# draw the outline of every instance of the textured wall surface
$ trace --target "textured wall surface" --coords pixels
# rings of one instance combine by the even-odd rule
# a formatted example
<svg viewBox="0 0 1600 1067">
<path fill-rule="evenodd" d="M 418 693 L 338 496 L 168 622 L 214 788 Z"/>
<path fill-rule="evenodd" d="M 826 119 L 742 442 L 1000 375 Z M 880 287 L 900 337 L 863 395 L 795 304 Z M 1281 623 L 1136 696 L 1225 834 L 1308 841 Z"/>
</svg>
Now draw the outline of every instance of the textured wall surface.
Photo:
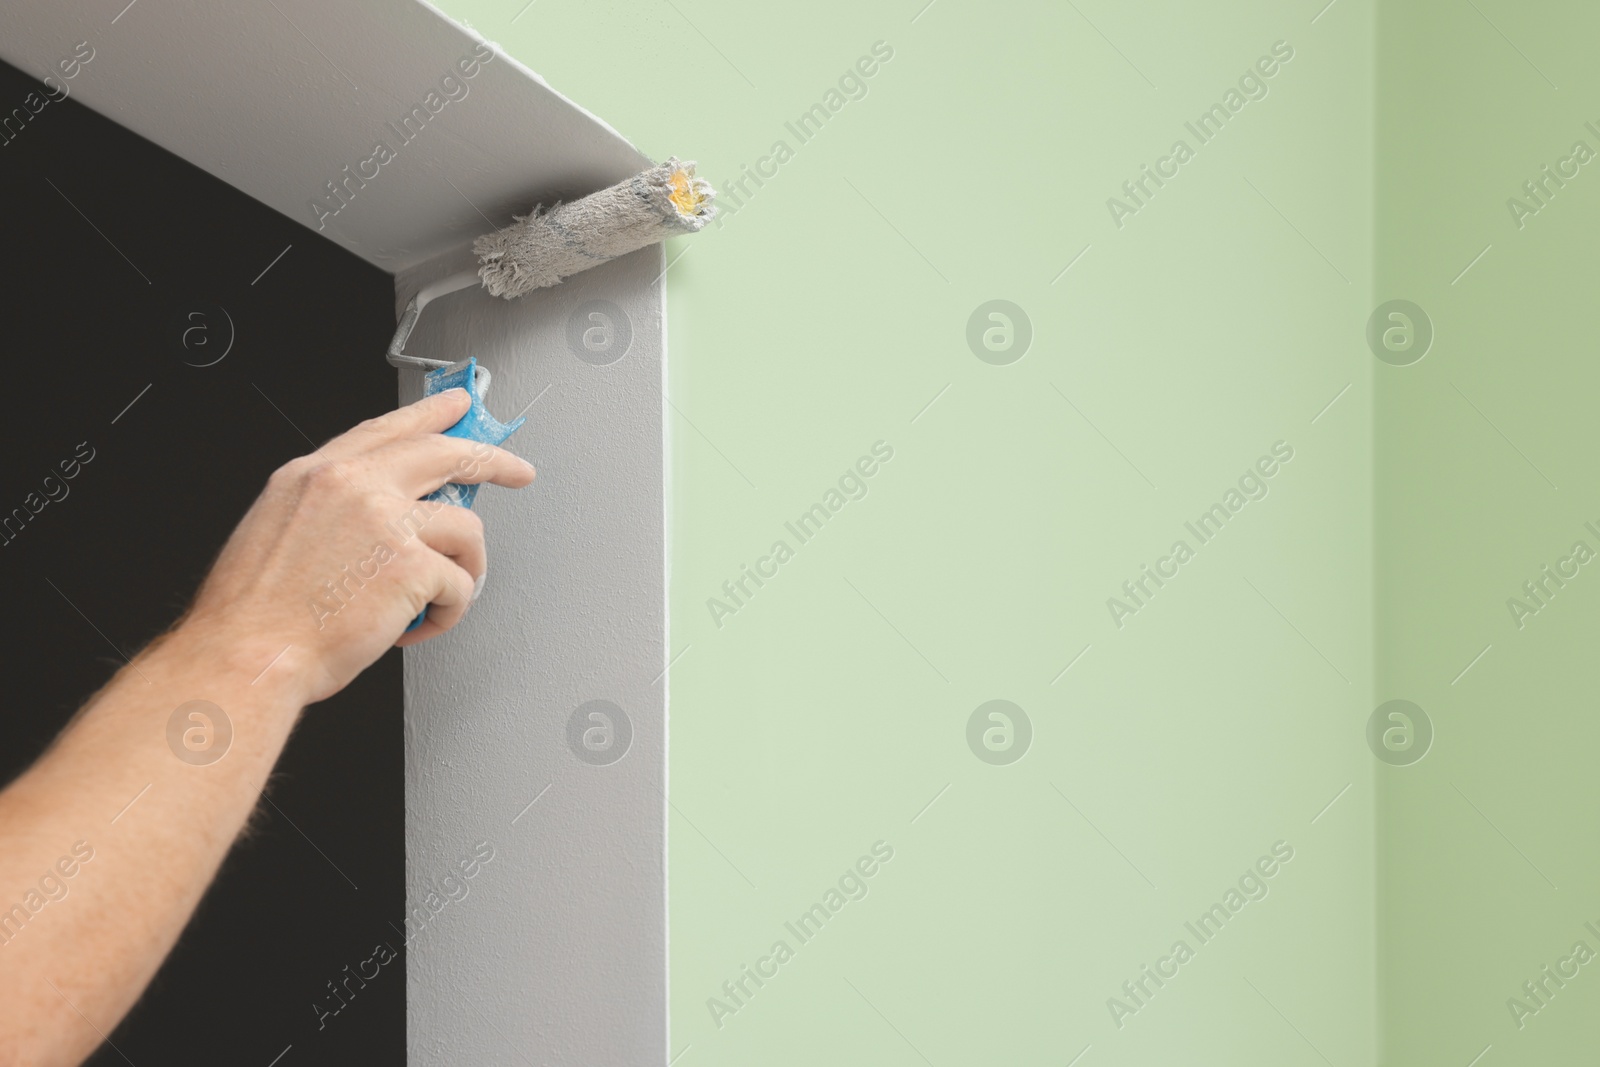
<svg viewBox="0 0 1600 1067">
<path fill-rule="evenodd" d="M 503 420 L 524 412 L 529 420 L 506 444 L 540 471 L 534 486 L 517 492 L 488 486 L 477 498 L 491 553 L 487 584 L 463 623 L 448 635 L 405 652 L 409 1047 L 411 1063 L 664 1063 L 666 1047 L 666 663 L 662 250 L 650 248 L 509 303 L 474 290 L 441 298 L 426 308 L 407 351 L 435 358 L 477 357 L 494 374 L 487 404 Z M 467 261 L 448 257 L 398 278 L 401 304 L 421 284 Z M 401 371 L 400 400 L 420 396 L 421 372 Z"/>
</svg>

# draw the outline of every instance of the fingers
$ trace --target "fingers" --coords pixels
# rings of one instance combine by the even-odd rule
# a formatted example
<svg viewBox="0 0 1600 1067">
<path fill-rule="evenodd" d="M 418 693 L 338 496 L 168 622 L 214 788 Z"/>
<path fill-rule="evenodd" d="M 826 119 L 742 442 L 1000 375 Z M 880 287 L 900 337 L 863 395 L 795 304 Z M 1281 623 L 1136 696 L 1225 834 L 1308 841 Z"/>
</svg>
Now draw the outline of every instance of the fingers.
<svg viewBox="0 0 1600 1067">
<path fill-rule="evenodd" d="M 440 433 L 459 421 L 471 405 L 470 397 L 465 389 L 455 388 L 426 397 L 414 403 L 361 423 L 325 444 L 319 451 L 329 461 L 347 459 L 409 436 Z"/>
<path fill-rule="evenodd" d="M 478 442 L 435 434 L 398 440 L 379 449 L 362 461 L 375 488 L 393 492 L 408 499 L 416 499 L 450 482 L 469 484 L 488 482 L 517 489 L 532 482 L 536 472 L 532 465 L 506 450 Z"/>
<path fill-rule="evenodd" d="M 470 582 L 475 586 L 479 577 L 485 573 L 487 563 L 482 521 L 468 509 L 437 503 L 438 508 L 416 532 L 420 540 L 435 552 L 452 560 L 468 574 Z"/>
<path fill-rule="evenodd" d="M 319 478 L 328 482 L 333 471 L 367 500 L 391 496 L 402 513 L 384 526 L 404 541 L 416 540 L 406 554 L 415 561 L 405 569 L 411 576 L 404 581 L 412 617 L 426 606 L 423 624 L 395 641 L 400 648 L 420 643 L 452 628 L 463 618 L 487 569 L 482 523 L 470 511 L 419 499 L 450 482 L 466 484 L 490 483 L 516 488 L 528 485 L 536 477 L 534 467 L 510 452 L 484 443 L 445 436 L 443 432 L 462 418 L 471 405 L 466 391 L 454 388 L 360 424 L 318 450 L 314 468 L 309 458 L 294 463 L 307 469 L 299 473 L 296 486 Z"/>
<path fill-rule="evenodd" d="M 435 552 L 430 552 L 425 584 L 430 590 L 425 620 L 419 628 L 401 636 L 396 642 L 397 647 L 405 647 L 425 641 L 454 627 L 464 616 L 472 598 L 474 583 L 473 576 L 452 560 Z"/>
</svg>

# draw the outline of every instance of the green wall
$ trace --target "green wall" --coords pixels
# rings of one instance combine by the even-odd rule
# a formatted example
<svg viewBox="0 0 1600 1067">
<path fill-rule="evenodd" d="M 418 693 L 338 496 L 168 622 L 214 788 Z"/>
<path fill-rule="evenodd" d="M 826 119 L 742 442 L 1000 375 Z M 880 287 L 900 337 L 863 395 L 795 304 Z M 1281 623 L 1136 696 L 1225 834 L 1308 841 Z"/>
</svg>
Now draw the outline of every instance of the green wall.
<svg viewBox="0 0 1600 1067">
<path fill-rule="evenodd" d="M 1585 564 L 1536 612 L 1515 618 L 1507 600 L 1583 543 L 1600 552 L 1592 342 L 1600 165 L 1586 165 L 1520 226 L 1506 202 L 1583 142 L 1600 152 L 1600 79 L 1589 56 L 1600 22 L 1593 5 L 1500 0 L 1193 4 L 826 4 L 778 10 L 704 0 L 447 4 L 655 157 L 682 154 L 725 190 L 784 140 L 791 151 L 718 227 L 670 248 L 672 495 L 672 1042 L 681 1064 L 1229 1064 L 1565 1064 L 1594 1049 L 1600 981 L 1572 948 L 1599 949 L 1600 873 L 1590 831 L 1599 803 L 1593 652 L 1600 567 Z M 1014 701 L 1032 726 L 1022 759 L 991 763 L 969 748 L 968 720 L 989 700 Z M 806 545 L 785 530 L 880 440 L 894 452 Z M 1367 342 L 1374 309 L 1400 298 L 1422 307 L 1434 334 L 1421 361 Z M 1020 306 L 1033 334 L 1020 360 L 969 346 L 969 316 L 992 299 Z M 894 852 L 810 941 L 786 928 L 880 840 Z M 1281 441 L 1294 452 L 1206 544 L 1186 528 Z M 1207 943 L 1187 928 L 1280 841 L 1294 852 Z M 1205 144 L 1187 128 L 1281 40 L 1294 52 Z M 787 128 L 881 40 L 894 52 L 807 142 Z M 1182 538 L 1194 556 L 1119 621 L 1106 602 Z M 706 604 L 781 538 L 795 553 L 731 615 Z M 1183 138 L 1194 152 L 1163 185 L 1115 212 L 1106 203 Z M 1411 700 L 1432 725 L 1424 759 L 1388 718 L 1367 738 L 1376 707 Z M 1120 990 L 1183 939 L 1194 955 L 1139 1005 Z M 721 989 L 782 939 L 794 954 L 737 1005 Z M 1542 1006 L 1521 989 L 1547 966 L 1578 969 Z M 1139 1009 L 1113 1020 L 1111 996 Z"/>
<path fill-rule="evenodd" d="M 1435 726 L 1433 752 L 1412 767 L 1382 767 L 1378 779 L 1383 1028 L 1392 1063 L 1467 1063 L 1490 1045 L 1482 1065 L 1581 1063 L 1594 1055 L 1600 1006 L 1600 967 L 1572 957 L 1599 951 L 1600 875 L 1593 830 L 1600 797 L 1593 768 L 1597 743 L 1595 650 L 1600 568 L 1576 558 L 1599 550 L 1600 484 L 1591 468 L 1598 442 L 1592 402 L 1600 383 L 1592 333 L 1600 208 L 1600 164 L 1569 162 L 1564 188 L 1550 182 L 1534 215 L 1507 202 L 1537 205 L 1520 187 L 1571 156 L 1576 141 L 1599 150 L 1600 84 L 1590 53 L 1600 20 L 1593 4 L 1426 3 L 1384 4 L 1378 26 L 1376 281 L 1379 298 L 1406 297 L 1425 309 L 1437 333 L 1431 351 L 1414 366 L 1376 368 L 1377 642 L 1379 695 L 1414 700 Z M 1546 566 L 1578 572 L 1559 586 L 1540 572 Z M 1541 973 L 1546 965 L 1577 973 L 1558 984 Z M 1522 583 L 1544 579 L 1539 602 L 1523 594 Z M 1520 987 L 1541 978 L 1547 985 L 1535 1001 Z"/>
</svg>

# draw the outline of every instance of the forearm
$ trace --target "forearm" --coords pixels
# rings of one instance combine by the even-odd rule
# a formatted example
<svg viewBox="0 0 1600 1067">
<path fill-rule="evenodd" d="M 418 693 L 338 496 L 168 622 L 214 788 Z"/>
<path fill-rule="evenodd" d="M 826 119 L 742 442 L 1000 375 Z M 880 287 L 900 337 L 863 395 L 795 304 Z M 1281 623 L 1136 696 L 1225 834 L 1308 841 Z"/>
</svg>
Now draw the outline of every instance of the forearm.
<svg viewBox="0 0 1600 1067">
<path fill-rule="evenodd" d="M 389 648 L 428 640 L 459 623 L 486 565 L 481 523 L 470 511 L 421 500 L 448 482 L 525 486 L 534 479 L 533 467 L 508 452 L 443 434 L 469 411 L 469 394 L 456 388 L 367 422 L 279 469 L 226 544 L 183 624 L 125 668 L 77 716 L 43 757 L 0 795 L 0 1066 L 54 1067 L 80 1063 L 131 1007 L 172 947 L 252 810 L 301 709 L 337 692 Z M 203 701 L 202 717 L 189 721 L 187 704 Z M 407 627 L 426 608 L 421 627 Z"/>
<path fill-rule="evenodd" d="M 130 1009 L 178 937 L 255 804 L 304 702 L 293 649 L 260 647 L 259 642 L 193 624 L 180 628 L 121 670 L 40 760 L 0 795 L 0 1063 L 77 1064 Z M 207 701 L 223 711 L 232 727 L 229 740 L 213 721 L 209 739 L 200 720 L 185 720 L 169 732 L 175 710 L 192 701 Z"/>
</svg>

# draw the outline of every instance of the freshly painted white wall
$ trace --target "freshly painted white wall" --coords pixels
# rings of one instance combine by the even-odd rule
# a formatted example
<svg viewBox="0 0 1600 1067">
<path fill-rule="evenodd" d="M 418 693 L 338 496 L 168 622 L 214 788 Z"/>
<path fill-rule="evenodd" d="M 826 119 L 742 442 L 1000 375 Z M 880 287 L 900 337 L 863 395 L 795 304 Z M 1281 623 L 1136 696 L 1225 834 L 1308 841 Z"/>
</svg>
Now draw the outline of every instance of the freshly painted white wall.
<svg viewBox="0 0 1600 1067">
<path fill-rule="evenodd" d="M 662 249 L 655 246 L 510 303 L 471 289 L 428 304 L 407 348 L 414 355 L 450 359 L 474 355 L 493 373 L 487 406 L 506 421 L 526 407 L 527 422 L 506 444 L 539 468 L 535 485 L 520 492 L 487 486 L 476 498 L 491 553 L 487 583 L 464 622 L 447 636 L 405 651 L 408 890 L 414 916 L 428 890 L 486 841 L 494 856 L 470 881 L 466 898 L 446 904 L 413 935 L 407 955 L 410 1063 L 660 1064 L 666 1062 L 666 666 Z M 421 285 L 471 262 L 456 254 L 407 272 L 397 279 L 397 310 Z M 399 371 L 402 402 L 420 397 L 421 371 Z"/>
</svg>

